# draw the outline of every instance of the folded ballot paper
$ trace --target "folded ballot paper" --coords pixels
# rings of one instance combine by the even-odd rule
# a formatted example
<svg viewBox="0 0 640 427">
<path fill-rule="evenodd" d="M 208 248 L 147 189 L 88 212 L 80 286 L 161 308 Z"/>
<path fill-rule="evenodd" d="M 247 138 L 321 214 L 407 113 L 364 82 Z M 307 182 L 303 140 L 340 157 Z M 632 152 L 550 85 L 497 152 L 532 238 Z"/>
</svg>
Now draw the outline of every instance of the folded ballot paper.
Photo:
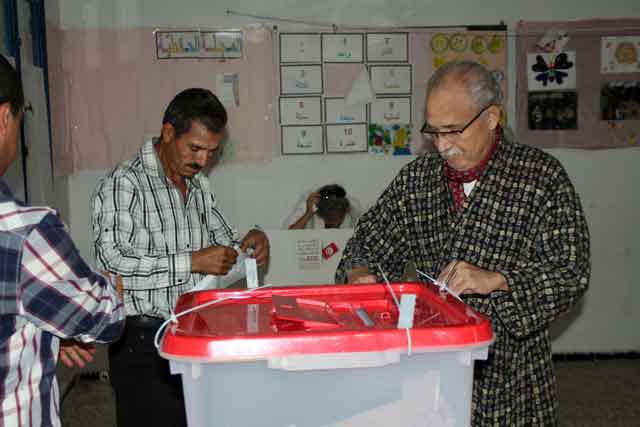
<svg viewBox="0 0 640 427">
<path fill-rule="evenodd" d="M 204 290 L 225 288 L 242 279 L 246 278 L 248 288 L 253 288 L 257 287 L 257 266 L 255 258 L 245 253 L 242 253 L 237 257 L 236 262 L 230 271 L 225 276 L 207 275 L 190 290 L 191 292 Z"/>
</svg>

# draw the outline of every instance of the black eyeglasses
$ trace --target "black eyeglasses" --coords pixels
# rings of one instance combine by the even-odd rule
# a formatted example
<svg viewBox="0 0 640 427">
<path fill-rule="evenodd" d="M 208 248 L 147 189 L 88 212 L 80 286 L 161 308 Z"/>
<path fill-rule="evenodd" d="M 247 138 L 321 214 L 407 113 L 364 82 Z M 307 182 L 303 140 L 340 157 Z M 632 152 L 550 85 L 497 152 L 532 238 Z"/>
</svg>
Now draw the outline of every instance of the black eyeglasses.
<svg viewBox="0 0 640 427">
<path fill-rule="evenodd" d="M 464 132 L 490 107 L 494 104 L 489 104 L 482 109 L 465 125 L 462 128 L 453 130 L 440 130 L 429 127 L 428 122 L 425 122 L 421 129 L 421 133 L 431 138 L 448 137 L 461 137 Z"/>
</svg>

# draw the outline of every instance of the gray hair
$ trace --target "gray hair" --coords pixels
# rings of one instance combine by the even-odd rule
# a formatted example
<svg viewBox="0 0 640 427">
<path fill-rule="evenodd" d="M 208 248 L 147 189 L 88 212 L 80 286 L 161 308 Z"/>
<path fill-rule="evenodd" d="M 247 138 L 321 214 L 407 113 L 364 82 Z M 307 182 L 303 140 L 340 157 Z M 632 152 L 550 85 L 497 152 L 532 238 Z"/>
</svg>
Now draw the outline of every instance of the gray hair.
<svg viewBox="0 0 640 427">
<path fill-rule="evenodd" d="M 426 98 L 428 99 L 431 93 L 445 85 L 447 82 L 456 81 L 462 84 L 474 105 L 479 108 L 483 108 L 489 105 L 502 105 L 502 91 L 492 72 L 479 63 L 468 60 L 454 60 L 439 67 L 429 80 L 427 87 Z"/>
</svg>

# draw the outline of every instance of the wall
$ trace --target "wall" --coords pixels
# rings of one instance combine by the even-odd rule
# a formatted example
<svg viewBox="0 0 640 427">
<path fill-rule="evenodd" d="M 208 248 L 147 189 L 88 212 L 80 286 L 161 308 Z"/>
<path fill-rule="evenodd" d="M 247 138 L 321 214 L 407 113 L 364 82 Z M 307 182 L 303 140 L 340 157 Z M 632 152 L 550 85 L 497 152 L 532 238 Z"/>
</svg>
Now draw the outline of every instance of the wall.
<svg viewBox="0 0 640 427">
<path fill-rule="evenodd" d="M 49 10 L 50 20 L 62 29 L 200 26 L 225 27 L 256 22 L 256 20 L 225 16 L 225 9 L 232 9 L 249 13 L 355 25 L 427 25 L 494 24 L 503 19 L 513 32 L 517 20 L 565 20 L 593 18 L 640 17 L 640 2 L 613 0 L 606 2 L 572 0 L 561 2 L 547 0 L 535 2 L 496 0 L 479 3 L 471 0 L 450 2 L 416 0 L 300 1 L 272 0 L 266 3 L 249 0 L 219 0 L 215 3 L 205 0 L 170 2 L 121 0 L 109 1 L 58 0 Z M 552 150 L 565 165 L 582 197 L 591 229 L 593 266 L 591 289 L 579 309 L 554 324 L 554 351 L 611 351 L 640 350 L 640 331 L 635 327 L 640 321 L 640 288 L 635 283 L 639 274 L 640 234 L 635 222 L 640 216 L 640 203 L 635 186 L 640 180 L 640 148 L 604 151 Z M 344 183 L 365 206 L 371 203 L 407 159 L 384 160 L 361 155 L 281 158 L 267 164 L 220 165 L 212 174 L 213 183 L 226 214 L 243 230 L 257 223 L 267 228 L 278 228 L 302 192 L 329 181 Z M 63 180 L 68 192 L 59 196 L 64 202 L 73 236 L 84 255 L 91 254 L 90 210 L 89 199 L 97 180 L 106 171 L 85 171 Z M 514 93 L 514 58 L 510 55 L 510 94 Z M 512 96 L 508 105 L 509 118 L 515 117 Z M 509 47 L 513 50 L 514 44 L 510 39 Z"/>
</svg>

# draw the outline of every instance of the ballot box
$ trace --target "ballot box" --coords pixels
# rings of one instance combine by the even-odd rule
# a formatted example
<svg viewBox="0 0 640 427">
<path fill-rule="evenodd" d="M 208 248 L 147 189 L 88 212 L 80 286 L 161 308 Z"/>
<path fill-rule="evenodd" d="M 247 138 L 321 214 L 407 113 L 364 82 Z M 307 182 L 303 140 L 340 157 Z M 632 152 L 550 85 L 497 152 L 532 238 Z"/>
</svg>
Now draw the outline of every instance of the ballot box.
<svg viewBox="0 0 640 427">
<path fill-rule="evenodd" d="M 474 361 L 485 358 L 493 337 L 490 321 L 450 295 L 441 293 L 437 286 L 423 283 L 302 286 L 261 288 L 251 291 L 212 290 L 185 294 L 178 301 L 175 312 L 184 314 L 166 328 L 159 349 L 161 356 L 169 360 L 172 372 L 181 376 L 189 426 L 253 427 L 356 426 L 468 426 L 470 422 Z M 415 302 L 409 313 L 404 304 L 405 300 Z M 397 327 L 400 313 L 403 324 Z"/>
</svg>

